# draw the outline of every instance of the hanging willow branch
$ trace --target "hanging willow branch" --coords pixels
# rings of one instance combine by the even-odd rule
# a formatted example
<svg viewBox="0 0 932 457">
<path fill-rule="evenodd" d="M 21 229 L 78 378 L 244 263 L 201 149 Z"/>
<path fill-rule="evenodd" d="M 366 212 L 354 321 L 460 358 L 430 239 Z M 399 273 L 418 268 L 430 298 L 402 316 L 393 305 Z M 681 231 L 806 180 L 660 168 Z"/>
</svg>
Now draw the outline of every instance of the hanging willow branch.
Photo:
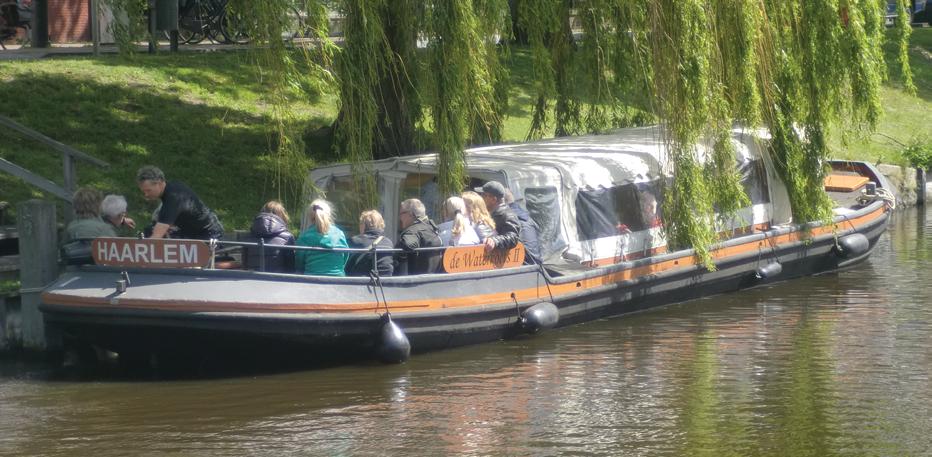
<svg viewBox="0 0 932 457">
<path fill-rule="evenodd" d="M 427 36 L 430 41 L 428 47 L 432 94 L 431 111 L 439 159 L 438 181 L 442 195 L 454 195 L 461 191 L 466 180 L 464 151 L 470 123 L 484 125 L 500 125 L 499 116 L 495 109 L 495 69 L 488 66 L 496 60 L 489 56 L 490 46 L 482 44 L 493 38 L 484 35 L 486 29 L 482 26 L 471 1 L 435 2 L 430 7 L 427 16 Z M 502 20 L 496 22 L 504 25 Z"/>
<path fill-rule="evenodd" d="M 285 201 L 293 207 L 300 206 L 300 201 L 306 193 L 305 185 L 308 171 L 313 164 L 305 153 L 305 146 L 302 135 L 304 128 L 291 108 L 297 98 L 309 96 L 303 82 L 309 80 L 319 85 L 309 89 L 315 92 L 323 91 L 322 85 L 332 82 L 327 69 L 331 64 L 333 45 L 327 38 L 326 8 L 316 0 L 301 1 L 301 14 L 306 15 L 303 21 L 318 37 L 315 48 L 296 48 L 283 41 L 282 36 L 296 30 L 298 18 L 291 2 L 281 1 L 257 2 L 246 0 L 232 0 L 228 6 L 228 13 L 242 19 L 240 26 L 244 28 L 252 44 L 250 54 L 257 77 L 266 89 L 263 96 L 270 109 L 269 115 L 273 137 L 269 139 L 270 153 L 274 167 L 273 184 L 277 191 L 278 199 Z M 306 78 L 305 71 L 310 73 L 311 78 Z"/>
<path fill-rule="evenodd" d="M 529 139 L 546 135 L 552 126 L 557 136 L 603 130 L 626 114 L 643 108 L 660 120 L 675 174 L 664 212 L 668 241 L 675 247 L 691 247 L 710 268 L 709 248 L 717 240 L 716 213 L 727 220 L 748 203 L 735 168 L 734 128 L 768 128 L 770 152 L 787 187 L 796 222 L 826 220 L 832 205 L 822 188 L 828 151 L 825 138 L 835 124 L 867 131 L 875 126 L 881 114 L 879 91 L 885 68 L 881 46 L 884 38 L 894 40 L 906 89 L 914 90 L 906 55 L 909 30 L 902 7 L 893 33 L 884 34 L 882 0 L 519 0 L 516 7 L 518 28 L 527 32 L 533 64 L 534 100 Z M 496 141 L 500 135 L 509 77 L 502 67 L 496 40 L 508 27 L 506 0 L 427 1 L 399 0 L 344 0 L 336 2 L 344 14 L 344 46 L 336 60 L 342 110 L 337 123 L 337 146 L 358 165 L 373 157 L 373 148 L 390 142 L 410 148 L 416 128 L 426 128 L 428 144 L 439 151 L 441 192 L 448 195 L 459 190 L 465 178 L 463 149 L 469 141 Z M 373 175 L 361 169 L 359 195 L 374 195 Z M 391 137 L 396 130 L 408 136 Z"/>
</svg>

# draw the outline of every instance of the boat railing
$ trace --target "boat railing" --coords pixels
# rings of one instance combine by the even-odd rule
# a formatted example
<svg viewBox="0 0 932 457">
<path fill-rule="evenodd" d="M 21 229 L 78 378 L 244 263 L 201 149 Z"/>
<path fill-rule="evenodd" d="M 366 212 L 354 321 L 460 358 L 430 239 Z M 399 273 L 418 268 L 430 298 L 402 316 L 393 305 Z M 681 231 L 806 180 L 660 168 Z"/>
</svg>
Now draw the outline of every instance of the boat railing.
<svg viewBox="0 0 932 457">
<path fill-rule="evenodd" d="M 258 271 L 262 272 L 266 272 L 266 255 L 268 249 L 299 251 L 333 252 L 337 253 L 341 252 L 350 254 L 357 253 L 373 253 L 373 267 L 375 270 L 378 259 L 378 254 L 391 254 L 417 252 L 442 252 L 449 248 L 455 246 L 422 247 L 411 250 L 396 248 L 380 248 L 373 244 L 370 248 L 332 248 L 292 245 L 267 245 L 261 237 L 257 242 L 231 241 L 217 241 L 225 246 L 233 246 L 245 248 L 252 247 L 258 248 L 256 253 L 259 262 Z"/>
</svg>

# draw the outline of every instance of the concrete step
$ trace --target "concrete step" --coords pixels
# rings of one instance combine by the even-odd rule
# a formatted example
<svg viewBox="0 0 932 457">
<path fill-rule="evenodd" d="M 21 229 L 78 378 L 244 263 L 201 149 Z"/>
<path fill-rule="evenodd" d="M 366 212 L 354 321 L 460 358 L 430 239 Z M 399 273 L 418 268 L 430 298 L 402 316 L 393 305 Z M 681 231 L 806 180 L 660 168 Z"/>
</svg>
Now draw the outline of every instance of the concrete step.
<svg viewBox="0 0 932 457">
<path fill-rule="evenodd" d="M 0 256 L 14 255 L 18 253 L 18 233 L 15 225 L 11 226 L 0 226 Z"/>
<path fill-rule="evenodd" d="M 0 281 L 19 280 L 19 255 L 9 255 L 0 257 Z"/>
</svg>

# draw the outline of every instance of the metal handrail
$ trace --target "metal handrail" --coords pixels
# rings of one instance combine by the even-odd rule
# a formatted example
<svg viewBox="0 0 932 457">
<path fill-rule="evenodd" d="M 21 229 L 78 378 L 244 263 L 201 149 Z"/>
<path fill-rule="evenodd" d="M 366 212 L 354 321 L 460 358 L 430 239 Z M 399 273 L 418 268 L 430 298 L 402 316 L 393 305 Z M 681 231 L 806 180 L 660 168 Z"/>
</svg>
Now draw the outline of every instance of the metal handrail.
<svg viewBox="0 0 932 457">
<path fill-rule="evenodd" d="M 4 116 L 0 116 L 0 126 L 2 126 L 18 132 L 29 138 L 46 145 L 62 154 L 69 155 L 93 164 L 103 168 L 108 168 L 110 164 L 55 140 L 20 124 Z"/>
<path fill-rule="evenodd" d="M 61 154 L 63 159 L 63 186 L 59 186 L 53 182 L 43 177 L 29 171 L 7 160 L 0 158 L 0 171 L 5 171 L 24 180 L 28 183 L 54 195 L 63 200 L 70 206 L 77 181 L 74 159 L 79 159 L 102 168 L 109 168 L 108 163 L 57 141 L 39 132 L 24 126 L 4 116 L 0 116 L 0 126 L 20 133 L 29 138 L 47 146 Z M 71 220 L 73 212 L 69 209 L 65 213 L 66 222 Z"/>
<path fill-rule="evenodd" d="M 261 237 L 258 242 L 224 241 L 216 241 L 225 245 L 243 247 L 257 247 L 258 251 L 257 255 L 259 260 L 259 271 L 263 273 L 266 269 L 265 261 L 266 249 L 285 249 L 293 251 L 339 252 L 348 253 L 373 253 L 373 271 L 377 271 L 377 263 L 379 255 L 387 253 L 393 254 L 400 253 L 443 251 L 453 246 L 425 247 L 421 247 L 410 250 L 394 248 L 384 249 L 380 249 L 374 244 L 368 248 L 332 248 L 292 245 L 267 245 Z"/>
<path fill-rule="evenodd" d="M 381 248 L 330 248 L 294 245 L 269 245 L 264 243 L 254 242 L 238 242 L 222 240 L 217 241 L 223 245 L 252 247 L 252 246 L 264 248 L 312 251 L 333 252 L 364 253 L 372 252 L 387 253 L 418 252 L 421 251 L 441 251 L 454 246 L 424 247 L 417 248 L 413 250 L 408 250 L 396 248 L 385 249 Z M 191 241 L 205 241 L 203 240 L 188 240 Z"/>
</svg>

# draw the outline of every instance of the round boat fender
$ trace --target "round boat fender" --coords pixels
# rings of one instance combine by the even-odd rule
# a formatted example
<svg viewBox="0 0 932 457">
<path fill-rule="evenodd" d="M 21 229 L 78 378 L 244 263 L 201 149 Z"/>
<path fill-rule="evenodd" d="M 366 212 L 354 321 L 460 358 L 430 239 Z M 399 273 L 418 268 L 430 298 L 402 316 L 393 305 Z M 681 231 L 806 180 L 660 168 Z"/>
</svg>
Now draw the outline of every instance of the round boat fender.
<svg viewBox="0 0 932 457">
<path fill-rule="evenodd" d="M 782 272 L 782 264 L 778 262 L 772 262 L 765 265 L 758 267 L 755 271 L 755 278 L 759 280 L 766 280 L 774 277 L 778 275 Z"/>
<path fill-rule="evenodd" d="M 865 253 L 869 250 L 870 246 L 869 239 L 863 234 L 859 233 L 855 233 L 843 237 L 838 240 L 835 249 L 838 255 L 844 258 L 852 258 L 857 257 Z"/>
<path fill-rule="evenodd" d="M 529 333 L 536 333 L 542 330 L 552 328 L 558 323 L 559 317 L 559 310 L 553 303 L 545 302 L 540 302 L 526 309 L 521 315 L 519 322 L 522 329 Z"/>
<path fill-rule="evenodd" d="M 378 357 L 384 363 L 403 363 L 409 359 L 411 350 L 411 345 L 405 333 L 397 324 L 392 321 L 390 316 L 386 313 L 382 318 L 382 324 L 380 330 L 380 338 L 378 350 Z"/>
</svg>

